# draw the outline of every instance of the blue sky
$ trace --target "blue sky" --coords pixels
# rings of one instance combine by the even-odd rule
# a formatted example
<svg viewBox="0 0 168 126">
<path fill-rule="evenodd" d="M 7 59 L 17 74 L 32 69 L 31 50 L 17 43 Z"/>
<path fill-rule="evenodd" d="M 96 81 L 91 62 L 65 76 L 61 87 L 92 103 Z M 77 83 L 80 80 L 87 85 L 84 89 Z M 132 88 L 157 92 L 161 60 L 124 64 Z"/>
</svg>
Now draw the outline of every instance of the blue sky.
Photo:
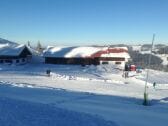
<svg viewBox="0 0 168 126">
<path fill-rule="evenodd" d="M 125 43 L 133 44 L 150 43 L 152 38 L 152 34 L 156 32 L 156 43 L 168 43 L 168 0 L 0 0 L 0 38 L 3 38 L 23 43 L 27 42 L 28 40 L 35 43 L 39 40 L 42 44 L 49 45 L 81 45 L 98 44 L 102 45 L 107 44 Z"/>
</svg>

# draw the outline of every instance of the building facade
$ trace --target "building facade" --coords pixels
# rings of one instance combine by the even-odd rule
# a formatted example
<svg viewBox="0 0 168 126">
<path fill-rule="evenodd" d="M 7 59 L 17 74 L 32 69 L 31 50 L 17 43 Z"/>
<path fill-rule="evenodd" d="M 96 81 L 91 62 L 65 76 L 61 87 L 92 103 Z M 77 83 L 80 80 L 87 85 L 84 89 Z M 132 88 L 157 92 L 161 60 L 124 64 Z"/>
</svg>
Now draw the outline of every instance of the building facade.
<svg viewBox="0 0 168 126">
<path fill-rule="evenodd" d="M 11 44 L 0 44 L 0 64 L 24 64 L 30 61 L 31 59 L 32 54 L 30 50 L 25 45 Z"/>
<path fill-rule="evenodd" d="M 43 55 L 45 59 L 45 63 L 48 64 L 63 64 L 82 65 L 92 65 L 109 64 L 113 64 L 124 68 L 125 64 L 130 58 L 129 54 L 128 53 L 128 49 L 125 47 L 117 47 L 113 48 L 107 47 L 49 47 L 44 51 Z"/>
</svg>

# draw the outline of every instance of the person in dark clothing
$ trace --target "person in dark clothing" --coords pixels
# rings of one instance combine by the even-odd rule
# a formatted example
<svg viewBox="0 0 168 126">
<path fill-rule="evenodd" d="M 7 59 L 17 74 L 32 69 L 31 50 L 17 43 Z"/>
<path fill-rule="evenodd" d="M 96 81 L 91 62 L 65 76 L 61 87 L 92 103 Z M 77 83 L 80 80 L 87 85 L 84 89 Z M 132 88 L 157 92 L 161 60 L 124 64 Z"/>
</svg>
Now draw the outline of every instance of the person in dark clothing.
<svg viewBox="0 0 168 126">
<path fill-rule="evenodd" d="M 153 83 L 153 87 L 155 90 L 156 86 L 156 82 Z"/>
<path fill-rule="evenodd" d="M 129 64 L 125 64 L 125 68 L 124 73 L 125 78 L 128 78 L 128 76 L 130 69 L 130 65 Z"/>
<path fill-rule="evenodd" d="M 125 71 L 128 71 L 129 69 L 129 65 L 127 64 L 125 64 Z"/>
<path fill-rule="evenodd" d="M 51 70 L 47 69 L 49 70 L 46 70 L 46 72 L 47 76 L 50 76 Z"/>
</svg>

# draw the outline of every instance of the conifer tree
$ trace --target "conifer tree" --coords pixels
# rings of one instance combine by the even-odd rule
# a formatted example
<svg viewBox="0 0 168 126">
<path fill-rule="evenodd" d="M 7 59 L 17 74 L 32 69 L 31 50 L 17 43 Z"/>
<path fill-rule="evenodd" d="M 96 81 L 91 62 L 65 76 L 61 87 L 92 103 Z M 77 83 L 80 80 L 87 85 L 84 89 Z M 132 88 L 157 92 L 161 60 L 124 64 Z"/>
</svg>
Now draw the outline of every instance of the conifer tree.
<svg viewBox="0 0 168 126">
<path fill-rule="evenodd" d="M 31 47 L 30 41 L 28 41 L 27 44 L 28 47 Z"/>
<path fill-rule="evenodd" d="M 39 53 L 41 53 L 43 49 L 41 44 L 40 41 L 38 41 L 36 49 Z"/>
</svg>

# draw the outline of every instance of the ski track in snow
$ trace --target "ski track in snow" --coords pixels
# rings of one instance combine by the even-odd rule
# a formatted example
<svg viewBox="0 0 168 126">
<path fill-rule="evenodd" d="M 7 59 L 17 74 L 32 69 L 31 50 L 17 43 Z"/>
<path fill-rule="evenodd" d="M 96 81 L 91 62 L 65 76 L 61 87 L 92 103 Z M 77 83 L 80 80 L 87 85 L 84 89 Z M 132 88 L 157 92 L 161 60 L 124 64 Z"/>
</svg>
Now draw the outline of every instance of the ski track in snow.
<svg viewBox="0 0 168 126">
<path fill-rule="evenodd" d="M 81 112 L 77 112 L 71 111 L 56 107 L 52 105 L 41 104 L 32 102 L 28 101 L 30 102 L 20 100 L 16 100 L 7 98 L 1 98 L 0 96 L 0 108 L 4 108 L 2 109 L 0 109 L 0 113 L 4 116 L 0 116 L 0 120 L 1 126 L 39 126 L 37 125 L 44 126 L 87 126 L 85 125 L 90 126 L 117 126 L 117 124 L 111 121 L 107 121 L 100 117 L 82 113 Z"/>
<path fill-rule="evenodd" d="M 93 118 L 95 115 L 102 116 L 99 119 L 103 118 L 112 124 L 116 124 L 120 126 L 142 126 L 151 125 L 156 126 L 160 125 L 165 126 L 167 125 L 168 110 L 167 103 L 160 103 L 160 101 L 151 101 L 153 105 L 148 107 L 141 106 L 142 99 L 131 98 L 115 96 L 100 95 L 89 93 L 84 93 L 67 91 L 60 89 L 60 90 L 34 88 L 28 88 L 12 87 L 9 85 L 0 84 L 0 105 L 6 105 L 5 111 L 11 113 L 12 110 L 12 115 L 16 115 L 17 112 L 23 116 L 24 114 L 23 119 L 26 113 L 29 117 L 29 120 L 33 120 L 27 123 L 31 124 L 34 119 L 35 123 L 41 120 L 39 118 L 45 119 L 44 123 L 45 125 L 45 121 L 59 121 L 51 116 L 51 120 L 48 120 L 48 116 L 50 115 L 50 108 L 53 113 L 57 115 L 53 109 L 56 109 L 56 111 L 61 111 L 56 108 L 60 108 L 68 110 L 72 112 L 74 111 L 93 115 Z M 16 116 L 15 120 L 16 119 L 23 123 L 26 119 L 22 120 L 22 116 Z M 81 115 L 75 114 L 72 120 L 78 116 L 81 118 Z M 39 113 L 42 115 L 38 115 L 39 109 L 46 110 Z M 35 112 L 30 108 L 36 109 L 36 107 L 40 107 Z M 85 125 L 89 125 L 91 124 L 86 122 Z M 43 112 L 45 112 L 45 116 L 43 118 Z M 3 99 L 7 100 L 4 104 Z M 167 99 L 163 99 L 161 100 L 168 101 Z M 14 103 L 10 100 L 14 99 Z M 48 104 L 45 108 L 44 104 Z M 94 124 L 99 126 L 101 124 Z M 28 106 L 25 109 L 25 105 Z M 10 109 L 7 109 L 9 105 Z M 15 105 L 17 108 L 19 109 L 15 109 Z M 64 110 L 63 113 L 67 113 Z M 34 113 L 36 115 L 31 116 Z M 5 119 L 1 117 L 3 121 Z M 49 110 L 46 108 L 48 106 Z M 38 103 L 38 106 L 35 104 Z M 10 117 L 5 117 L 8 118 Z M 58 125 L 61 126 L 63 125 Z"/>
<path fill-rule="evenodd" d="M 88 66 L 84 67 L 78 66 L 50 65 L 31 65 L 27 64 L 22 66 L 0 66 L 0 107 L 5 102 L 7 113 L 11 111 L 13 117 L 7 115 L 3 116 L 7 119 L 16 117 L 16 119 L 13 119 L 3 126 L 7 126 L 12 124 L 12 122 L 22 126 L 25 120 L 29 126 L 34 124 L 26 121 L 33 119 L 37 116 L 38 118 L 34 120 L 34 123 L 38 123 L 43 116 L 38 115 L 39 111 L 35 111 L 35 116 L 31 118 L 27 118 L 19 123 L 17 121 L 17 116 L 13 108 L 7 111 L 7 108 L 13 106 L 17 107 L 17 104 L 22 104 L 18 107 L 21 108 L 19 112 L 18 119 L 22 119 L 22 115 L 30 112 L 30 117 L 34 111 L 34 110 L 28 108 L 30 107 L 40 108 L 49 114 L 44 122 L 44 126 L 46 123 L 56 124 L 51 121 L 59 121 L 56 119 L 52 118 L 48 120 L 48 116 L 50 115 L 50 110 L 55 111 L 69 113 L 73 115 L 71 121 L 75 119 L 79 115 L 79 123 L 87 124 L 82 122 L 84 118 L 90 120 L 89 125 L 103 125 L 138 126 L 144 126 L 148 125 L 159 126 L 157 125 L 167 126 L 168 114 L 167 108 L 168 100 L 168 73 L 150 70 L 149 82 L 147 90 L 149 94 L 151 107 L 145 107 L 141 105 L 143 96 L 146 72 L 144 71 L 138 74 L 134 72 L 129 73 L 130 77 L 126 79 L 122 77 L 123 72 L 110 66 Z M 51 69 L 51 76 L 47 77 L 45 73 L 47 69 Z M 92 123 L 93 119 L 100 120 L 100 124 Z M 154 89 L 152 83 L 157 82 L 156 89 Z M 85 114 L 82 113 L 87 113 L 89 117 L 85 118 Z M 4 121 L 4 118 L 0 117 L 0 121 Z M 68 125 L 61 122 L 60 126 L 64 125 Z M 100 116 L 101 118 L 94 117 L 96 115 Z M 27 101 L 24 105 L 22 101 Z M 3 109 L 0 109 L 0 113 L 2 113 Z M 49 106 L 49 110 L 45 109 Z M 75 110 L 77 113 L 73 114 Z M 79 125 L 78 123 L 72 125 Z M 61 118 L 64 120 L 67 118 Z"/>
<path fill-rule="evenodd" d="M 124 79 L 122 76 L 122 71 L 115 69 L 111 66 L 89 66 L 85 67 L 69 65 L 68 66 L 64 65 L 46 65 L 42 64 L 37 66 L 32 65 L 34 66 L 27 64 L 29 65 L 17 66 L 13 66 L 9 68 L 7 67 L 2 68 L 0 72 L 1 73 L 0 80 L 2 82 L 6 80 L 8 84 L 12 84 L 14 86 L 36 88 L 60 88 L 68 90 L 87 92 L 94 93 L 102 94 L 115 95 L 134 97 L 139 97 L 141 92 L 143 92 L 144 89 L 145 71 L 144 72 L 140 74 L 136 74 L 135 72 L 130 72 L 129 76 L 131 76 L 130 78 Z M 164 92 L 168 90 L 168 86 L 167 84 L 160 84 L 156 82 L 157 84 L 157 90 L 163 90 Z M 47 69 L 51 69 L 52 70 L 51 77 L 47 77 L 45 73 L 46 68 Z M 149 80 L 148 86 L 150 88 L 148 92 L 152 92 L 152 97 L 154 97 L 152 82 L 151 84 Z M 155 78 L 155 80 L 158 78 L 159 82 L 160 81 L 160 77 L 159 75 L 165 75 L 161 72 L 159 72 L 158 75 L 159 77 Z M 135 90 L 132 94 L 132 89 L 136 88 L 137 85 L 139 88 L 136 93 Z M 154 73 L 149 79 L 154 76 L 157 73 L 152 71 L 152 75 Z M 165 83 L 167 78 L 165 78 L 164 83 Z M 126 95 L 126 91 L 128 92 Z M 158 95 L 158 99 L 160 98 Z M 164 94 L 162 97 L 165 96 Z"/>
</svg>

